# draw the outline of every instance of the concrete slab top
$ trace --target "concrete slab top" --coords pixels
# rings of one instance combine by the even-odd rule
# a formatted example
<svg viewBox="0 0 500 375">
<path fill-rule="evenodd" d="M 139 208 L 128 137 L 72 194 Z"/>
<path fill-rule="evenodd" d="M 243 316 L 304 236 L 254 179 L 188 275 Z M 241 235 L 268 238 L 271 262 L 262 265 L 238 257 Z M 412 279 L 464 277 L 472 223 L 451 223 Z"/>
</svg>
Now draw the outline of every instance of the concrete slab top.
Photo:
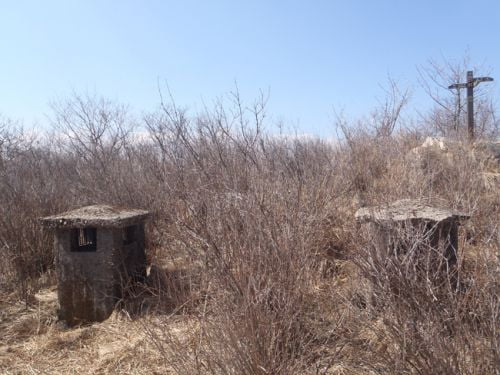
<svg viewBox="0 0 500 375">
<path fill-rule="evenodd" d="M 47 227 L 58 228 L 71 228 L 94 227 L 122 227 L 136 224 L 144 220 L 149 216 L 149 212 L 144 210 L 136 209 L 121 208 L 107 205 L 92 205 L 69 211 L 59 214 L 42 218 L 40 220 L 42 224 Z"/>
<path fill-rule="evenodd" d="M 426 220 L 435 222 L 439 222 L 450 219 L 455 220 L 467 219 L 471 216 L 451 209 L 433 207 L 428 205 L 425 201 L 421 200 L 407 199 L 403 199 L 387 205 L 372 207 L 365 207 L 361 208 L 356 212 L 355 217 L 358 222 L 381 222 L 415 220 Z"/>
</svg>

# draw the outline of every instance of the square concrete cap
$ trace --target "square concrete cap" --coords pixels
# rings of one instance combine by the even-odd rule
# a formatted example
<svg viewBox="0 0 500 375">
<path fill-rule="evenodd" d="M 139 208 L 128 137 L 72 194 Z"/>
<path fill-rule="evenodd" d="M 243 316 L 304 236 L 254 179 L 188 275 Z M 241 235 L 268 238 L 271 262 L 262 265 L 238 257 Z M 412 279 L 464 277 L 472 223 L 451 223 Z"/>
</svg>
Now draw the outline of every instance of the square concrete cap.
<svg viewBox="0 0 500 375">
<path fill-rule="evenodd" d="M 149 215 L 148 211 L 136 209 L 120 208 L 107 205 L 92 205 L 69 211 L 56 215 L 45 217 L 40 219 L 42 225 L 51 228 L 72 228 L 95 227 L 103 227 L 118 228 L 137 224 L 145 220 Z"/>
<path fill-rule="evenodd" d="M 420 220 L 436 222 L 441 222 L 447 220 L 461 220 L 470 218 L 469 215 L 454 210 L 429 206 L 425 201 L 421 200 L 407 199 L 402 199 L 385 206 L 367 207 L 360 208 L 356 213 L 355 217 L 357 221 L 362 223 L 367 222 L 392 222 L 412 220 Z"/>
</svg>

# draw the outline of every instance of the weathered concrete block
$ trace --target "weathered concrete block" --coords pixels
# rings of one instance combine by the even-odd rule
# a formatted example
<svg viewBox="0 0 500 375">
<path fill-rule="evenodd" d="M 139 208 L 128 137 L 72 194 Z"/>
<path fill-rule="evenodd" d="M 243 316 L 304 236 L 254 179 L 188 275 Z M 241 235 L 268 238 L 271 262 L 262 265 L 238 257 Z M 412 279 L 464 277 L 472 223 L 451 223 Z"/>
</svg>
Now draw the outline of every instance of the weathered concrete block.
<svg viewBox="0 0 500 375">
<path fill-rule="evenodd" d="M 375 246 L 379 254 L 390 256 L 391 252 L 406 253 L 415 245 L 412 240 L 421 242 L 418 246 L 431 248 L 443 255 L 445 262 L 444 266 L 451 267 L 457 262 L 458 242 L 458 225 L 461 220 L 468 219 L 469 215 L 452 210 L 429 206 L 422 200 L 403 199 L 386 206 L 368 207 L 360 208 L 355 215 L 357 221 L 361 223 L 369 223 L 371 231 L 375 239 Z"/>
<path fill-rule="evenodd" d="M 371 245 L 367 247 L 366 258 L 366 271 L 371 283 L 368 298 L 373 306 L 378 306 L 381 293 L 390 293 L 399 299 L 413 296 L 423 285 L 425 290 L 432 290 L 436 292 L 444 286 L 450 286 L 455 290 L 458 286 L 458 277 L 456 264 L 458 257 L 458 224 L 462 220 L 470 216 L 453 210 L 433 207 L 421 200 L 415 200 L 405 199 L 383 206 L 360 208 L 355 215 L 357 221 L 367 226 L 367 232 Z"/>
<path fill-rule="evenodd" d="M 84 322 L 103 321 L 111 314 L 118 299 L 122 296 L 122 288 L 129 280 L 145 277 L 146 268 L 144 222 L 148 215 L 148 211 L 120 209 L 108 206 L 89 206 L 80 209 L 40 219 L 43 225 L 55 230 L 54 248 L 58 281 L 59 314 L 61 319 L 72 325 Z"/>
</svg>

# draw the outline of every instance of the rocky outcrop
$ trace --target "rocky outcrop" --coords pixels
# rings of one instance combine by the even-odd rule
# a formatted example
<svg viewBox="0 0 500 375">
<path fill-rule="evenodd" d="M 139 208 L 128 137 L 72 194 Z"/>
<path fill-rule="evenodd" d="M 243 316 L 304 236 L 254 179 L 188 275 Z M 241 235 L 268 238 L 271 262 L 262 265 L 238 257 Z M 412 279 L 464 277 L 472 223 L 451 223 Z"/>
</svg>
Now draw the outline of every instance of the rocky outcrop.
<svg viewBox="0 0 500 375">
<path fill-rule="evenodd" d="M 449 141 L 444 138 L 434 137 L 427 137 L 421 146 L 413 148 L 406 156 L 406 160 L 408 161 L 409 165 L 425 173 L 435 173 L 442 170 L 452 168 L 454 164 L 454 152 L 451 150 L 457 147 L 456 143 Z"/>
<path fill-rule="evenodd" d="M 433 180 L 440 180 L 439 175 L 447 170 L 452 171 L 456 169 L 458 163 L 462 163 L 467 161 L 464 168 L 471 168 L 472 165 L 475 172 L 480 174 L 486 189 L 497 189 L 500 185 L 500 141 L 478 141 L 473 144 L 464 143 L 440 137 L 427 137 L 421 146 L 416 147 L 409 152 L 406 157 L 410 165 L 425 173 L 430 173 L 434 176 Z"/>
</svg>

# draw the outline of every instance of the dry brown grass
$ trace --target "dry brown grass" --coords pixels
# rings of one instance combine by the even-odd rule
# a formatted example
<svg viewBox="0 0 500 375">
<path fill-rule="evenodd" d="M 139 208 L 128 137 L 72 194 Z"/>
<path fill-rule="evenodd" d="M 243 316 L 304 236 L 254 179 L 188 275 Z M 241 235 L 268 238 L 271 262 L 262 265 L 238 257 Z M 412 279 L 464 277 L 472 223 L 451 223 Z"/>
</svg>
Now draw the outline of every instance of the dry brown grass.
<svg viewBox="0 0 500 375">
<path fill-rule="evenodd" d="M 186 339 L 191 335 L 196 323 L 187 317 L 155 316 L 154 318 L 143 316 L 133 320 L 123 311 L 116 311 L 106 322 L 69 329 L 60 322 L 56 322 L 57 297 L 54 290 L 46 289 L 38 293 L 32 306 L 27 309 L 23 303 L 13 304 L 5 304 L 2 308 L 2 321 L 0 325 L 2 340 L 0 347 L 0 371 L 4 374 L 149 374 L 166 374 L 174 372 L 166 363 L 148 336 L 148 331 L 144 327 L 149 324 L 149 320 L 161 321 L 168 326 L 171 334 L 178 335 L 180 339 Z"/>
</svg>

